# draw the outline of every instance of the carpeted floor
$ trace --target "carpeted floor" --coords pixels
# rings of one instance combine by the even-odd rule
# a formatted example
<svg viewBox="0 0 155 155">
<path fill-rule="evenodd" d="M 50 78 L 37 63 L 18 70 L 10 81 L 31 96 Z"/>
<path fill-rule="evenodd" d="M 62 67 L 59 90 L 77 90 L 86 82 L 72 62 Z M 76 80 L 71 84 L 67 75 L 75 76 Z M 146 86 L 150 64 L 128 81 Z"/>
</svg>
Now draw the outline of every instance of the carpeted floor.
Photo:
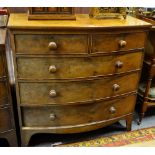
<svg viewBox="0 0 155 155">
<path fill-rule="evenodd" d="M 140 143 L 131 144 L 123 146 L 124 147 L 155 147 L 155 140 L 153 140 L 149 141 Z"/>
<path fill-rule="evenodd" d="M 78 142 L 61 145 L 58 146 L 65 147 L 113 147 L 130 146 L 134 146 L 141 145 L 145 146 L 145 143 L 148 146 L 155 146 L 155 127 L 151 127 L 153 128 L 148 128 L 136 130 L 128 132 L 124 132 L 124 133 L 114 135 L 105 137 L 106 136 L 101 136 L 97 138 L 91 138 L 93 139 Z"/>
</svg>

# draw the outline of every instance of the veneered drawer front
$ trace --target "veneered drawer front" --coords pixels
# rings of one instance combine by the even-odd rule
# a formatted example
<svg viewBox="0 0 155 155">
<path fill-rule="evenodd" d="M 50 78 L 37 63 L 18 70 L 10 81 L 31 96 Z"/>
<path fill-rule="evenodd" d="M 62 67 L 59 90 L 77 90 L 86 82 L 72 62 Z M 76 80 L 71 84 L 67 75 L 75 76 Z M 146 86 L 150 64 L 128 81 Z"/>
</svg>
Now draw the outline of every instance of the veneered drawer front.
<svg viewBox="0 0 155 155">
<path fill-rule="evenodd" d="M 4 64 L 2 56 L 2 51 L 0 51 L 0 77 L 4 76 L 5 71 Z"/>
<path fill-rule="evenodd" d="M 88 123 L 96 122 L 100 121 L 107 120 L 125 115 L 133 112 L 136 98 L 136 95 L 131 95 L 129 96 L 113 100 L 98 102 L 89 104 L 75 105 L 52 106 L 42 107 L 22 107 L 22 110 L 23 126 L 30 127 L 54 127 L 74 125 L 78 125 Z"/>
<path fill-rule="evenodd" d="M 99 52 L 104 53 L 115 51 L 121 51 L 126 50 L 139 48 L 143 48 L 144 46 L 145 41 L 146 33 L 142 32 L 139 32 L 135 33 L 130 33 L 112 34 L 99 34 L 93 35 L 92 40 L 93 49 L 92 50 L 93 53 Z"/>
<path fill-rule="evenodd" d="M 17 58 L 18 76 L 18 78 L 37 79 L 61 79 L 74 78 L 89 77 L 112 74 L 120 73 L 134 70 L 139 69 L 141 68 L 143 52 L 136 52 L 136 53 L 132 53 L 120 55 L 103 56 L 99 56 L 83 58 L 74 58 L 60 57 L 52 58 L 48 57 L 44 58 L 21 57 Z M 120 64 L 122 63 L 122 66 L 116 66 Z M 51 69 L 53 68 L 54 70 Z"/>
<path fill-rule="evenodd" d="M 5 105 L 3 104 L 8 104 L 7 99 L 8 99 L 8 95 L 7 86 L 6 82 L 4 82 L 0 81 L 0 106 Z"/>
<path fill-rule="evenodd" d="M 20 94 L 21 104 L 51 104 L 73 104 L 77 102 L 81 102 L 90 101 L 96 99 L 100 99 L 102 98 L 114 96 L 133 91 L 136 91 L 139 77 L 139 73 L 132 73 L 132 74 L 121 76 L 114 77 L 104 78 L 93 80 L 78 81 L 66 82 L 56 82 L 50 83 L 46 82 L 36 83 L 19 83 Z M 128 84 L 131 83 L 133 84 Z"/>
<path fill-rule="evenodd" d="M 88 40 L 87 35 L 79 34 L 75 34 L 68 35 L 70 34 L 64 35 L 66 34 L 60 35 L 42 35 L 38 34 L 33 35 L 27 34 L 18 34 L 20 35 L 15 35 L 16 53 L 33 54 L 69 54 L 74 53 L 72 54 L 87 53 L 88 51 Z"/>
<path fill-rule="evenodd" d="M 10 108 L 0 108 L 0 132 L 6 131 L 12 129 L 12 125 L 11 118 L 12 120 L 11 109 Z"/>
</svg>

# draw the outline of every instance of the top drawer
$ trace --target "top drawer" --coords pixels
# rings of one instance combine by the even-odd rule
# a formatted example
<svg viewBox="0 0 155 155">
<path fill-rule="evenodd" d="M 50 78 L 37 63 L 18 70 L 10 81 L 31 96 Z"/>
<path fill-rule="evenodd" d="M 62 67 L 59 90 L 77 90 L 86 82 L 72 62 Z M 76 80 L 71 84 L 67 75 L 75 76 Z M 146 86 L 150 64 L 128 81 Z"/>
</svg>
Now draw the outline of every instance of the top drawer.
<svg viewBox="0 0 155 155">
<path fill-rule="evenodd" d="M 88 51 L 88 40 L 87 35 L 76 34 L 69 34 L 65 35 L 63 34 L 49 35 L 51 34 L 45 35 L 41 35 L 37 34 L 33 35 L 29 34 L 18 34 L 20 35 L 15 35 L 15 39 L 16 53 L 33 54 L 78 54 L 87 53 Z"/>
<path fill-rule="evenodd" d="M 122 51 L 131 49 L 142 48 L 144 47 L 146 33 L 142 32 L 139 32 L 135 33 L 130 33 L 112 34 L 96 34 L 92 36 L 92 53 L 106 53 L 114 51 Z"/>
</svg>

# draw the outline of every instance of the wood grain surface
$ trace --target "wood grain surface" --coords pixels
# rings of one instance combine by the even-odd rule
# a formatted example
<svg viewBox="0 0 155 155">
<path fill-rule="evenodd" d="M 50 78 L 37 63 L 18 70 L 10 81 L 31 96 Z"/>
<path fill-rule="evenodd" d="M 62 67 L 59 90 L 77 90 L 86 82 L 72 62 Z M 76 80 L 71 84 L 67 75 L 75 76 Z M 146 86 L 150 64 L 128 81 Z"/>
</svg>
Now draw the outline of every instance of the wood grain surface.
<svg viewBox="0 0 155 155">
<path fill-rule="evenodd" d="M 150 27 L 151 25 L 151 24 L 135 18 L 130 16 L 127 16 L 127 20 L 121 19 L 112 19 L 99 20 L 91 18 L 89 18 L 89 15 L 85 14 L 77 14 L 76 16 L 76 20 L 74 21 L 68 21 L 70 20 L 63 21 L 55 20 L 53 21 L 49 20 L 43 21 L 39 20 L 39 21 L 34 20 L 30 21 L 27 20 L 27 14 L 11 14 L 10 17 L 8 25 L 8 27 L 11 29 L 15 28 L 14 29 L 18 28 L 19 29 L 25 29 L 23 28 L 30 29 L 39 29 L 37 28 L 45 29 L 49 28 L 58 29 L 63 29 L 67 28 L 72 29 L 72 28 L 85 29 L 89 29 L 102 28 L 106 29 L 117 28 L 127 28 L 131 27 L 133 28 L 140 27 L 144 28 L 145 27 Z"/>
<path fill-rule="evenodd" d="M 9 22 L 9 31 L 10 35 L 14 61 L 18 110 L 20 125 L 22 146 L 27 146 L 32 135 L 39 133 L 76 133 L 89 131 L 103 127 L 113 123 L 121 119 L 125 119 L 127 130 L 131 130 L 132 121 L 136 98 L 136 93 L 140 76 L 144 53 L 144 46 L 148 31 L 151 26 L 151 24 L 129 16 L 128 15 L 126 20 L 122 19 L 108 19 L 104 20 L 90 19 L 88 14 L 76 14 L 76 21 L 45 20 L 47 21 L 28 21 L 27 14 L 11 14 Z"/>
</svg>

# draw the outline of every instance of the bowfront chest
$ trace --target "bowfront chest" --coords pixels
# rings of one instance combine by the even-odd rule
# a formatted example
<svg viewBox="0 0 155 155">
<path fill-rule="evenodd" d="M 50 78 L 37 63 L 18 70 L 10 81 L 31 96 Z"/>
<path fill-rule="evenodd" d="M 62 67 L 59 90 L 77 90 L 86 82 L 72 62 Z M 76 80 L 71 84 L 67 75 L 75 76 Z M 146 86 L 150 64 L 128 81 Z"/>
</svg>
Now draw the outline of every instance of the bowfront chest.
<svg viewBox="0 0 155 155">
<path fill-rule="evenodd" d="M 27 146 L 32 135 L 39 133 L 74 133 L 90 131 L 109 125 L 121 119 L 125 119 L 127 123 L 127 129 L 131 130 L 132 117 L 134 110 L 136 98 L 136 94 L 142 65 L 145 40 L 147 35 L 147 31 L 151 25 L 143 21 L 130 17 L 126 19 L 109 19 L 103 20 L 89 19 L 89 15 L 76 15 L 76 21 L 49 21 L 27 21 L 27 14 L 11 14 L 9 22 L 9 26 L 12 48 L 14 56 L 14 60 L 18 106 L 18 110 L 20 122 L 22 145 Z"/>
<path fill-rule="evenodd" d="M 19 145 L 17 143 L 17 138 L 16 134 L 14 118 L 12 101 L 10 89 L 9 83 L 7 70 L 6 55 L 5 47 L 6 31 L 5 29 L 0 29 L 0 138 L 5 139 L 6 139 L 11 147 Z M 1 147 L 1 143 L 0 145 Z"/>
</svg>

